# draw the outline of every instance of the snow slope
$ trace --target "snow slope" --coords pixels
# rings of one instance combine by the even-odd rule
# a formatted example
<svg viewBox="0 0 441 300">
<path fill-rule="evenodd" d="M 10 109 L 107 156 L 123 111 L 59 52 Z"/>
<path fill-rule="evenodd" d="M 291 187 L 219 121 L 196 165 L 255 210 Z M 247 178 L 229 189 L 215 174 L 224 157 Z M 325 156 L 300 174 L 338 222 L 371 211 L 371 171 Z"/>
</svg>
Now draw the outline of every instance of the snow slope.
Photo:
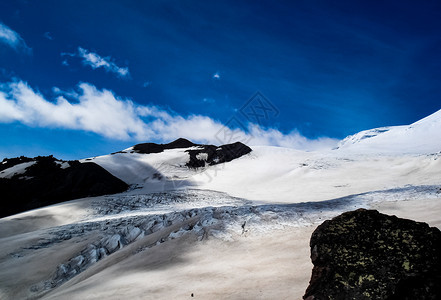
<svg viewBox="0 0 441 300">
<path fill-rule="evenodd" d="M 171 176 L 177 175 L 175 176 L 185 177 L 189 173 L 188 169 L 185 165 L 189 159 L 189 155 L 185 152 L 186 148 L 181 149 L 174 149 L 166 150 L 160 153 L 142 154 L 123 151 L 119 153 L 112 154 L 84 160 L 82 161 L 90 161 L 99 164 L 115 176 L 130 184 L 144 184 L 159 178 L 156 175 L 154 179 L 154 173 L 166 172 Z"/>
<path fill-rule="evenodd" d="M 331 218 L 345 211 L 362 207 L 382 209 L 383 204 L 390 213 L 399 213 L 402 208 L 415 219 L 425 221 L 441 228 L 441 195 L 439 186 L 418 186 L 373 192 L 325 201 L 294 204 L 276 204 L 256 205 L 248 201 L 217 192 L 197 190 L 139 195 L 118 195 L 89 198 L 68 202 L 2 219 L 0 225 L 0 294 L 3 299 L 31 299 L 35 298 L 52 299 L 118 299 L 125 297 L 156 299 L 189 297 L 191 292 L 203 298 L 214 298 L 267 299 L 274 295 L 284 298 L 300 299 L 309 279 L 309 237 L 313 229 L 324 220 Z M 70 217 L 64 220 L 58 219 L 62 211 L 69 211 Z M 37 216 L 44 217 L 42 223 L 32 225 Z M 23 231 L 20 224 L 27 224 L 27 230 Z M 413 210 L 422 205 L 429 209 Z"/>
<path fill-rule="evenodd" d="M 130 148 L 118 153 L 82 160 L 95 162 L 133 187 L 128 191 L 120 194 L 75 200 L 0 219 L 0 299 L 119 299 L 123 298 L 148 299 L 181 299 L 195 297 L 203 299 L 300 299 L 308 284 L 310 274 L 309 237 L 318 224 L 343 212 L 363 207 L 426 222 L 441 229 L 441 155 L 440 151 L 441 113 L 438 112 L 409 126 L 392 127 L 370 130 L 347 138 L 336 151 L 307 152 L 269 146 L 253 147 L 252 152 L 227 163 L 194 169 L 185 166 L 190 158 L 186 148 L 171 149 L 158 153 L 144 154 L 136 153 Z M 8 173 L 20 172 L 14 169 Z"/>
<path fill-rule="evenodd" d="M 141 188 L 143 192 L 156 192 L 160 191 L 173 190 L 180 187 L 185 187 L 192 186 L 191 176 L 199 171 L 184 166 L 190 159 L 189 154 L 185 151 L 194 147 L 189 148 L 169 149 L 159 153 L 144 154 L 132 152 L 130 148 L 115 154 L 108 155 L 85 159 L 80 162 L 90 161 L 99 165 L 116 177 L 131 185 L 136 189 Z"/>
<path fill-rule="evenodd" d="M 0 178 L 10 178 L 16 175 L 23 174 L 26 172 L 26 168 L 27 168 L 35 164 L 35 161 L 31 161 L 33 162 L 29 162 L 21 163 L 9 168 L 2 171 L 0 171 Z"/>
<path fill-rule="evenodd" d="M 402 126 L 386 127 L 368 130 L 360 132 L 343 140 L 339 145 L 339 149 L 342 149 L 356 152 L 371 153 L 400 154 L 424 154 L 441 152 L 441 110 L 440 110 L 410 125 Z"/>
<path fill-rule="evenodd" d="M 116 154 L 87 159 L 98 164 L 133 187 L 133 193 L 141 193 L 167 191 L 187 187 L 213 190 L 252 200 L 266 202 L 290 203 L 308 201 L 320 201 L 342 196 L 375 190 L 399 187 L 415 183 L 429 185 L 438 183 L 438 176 L 441 164 L 441 110 L 409 126 L 386 127 L 364 131 L 343 140 L 338 149 L 318 152 L 307 152 L 278 147 L 262 146 L 254 146 L 252 152 L 230 162 L 202 168 L 192 169 L 185 166 L 189 159 L 188 148 L 172 149 L 157 153 L 147 154 L 133 153 L 131 148 Z"/>
<path fill-rule="evenodd" d="M 184 149 L 175 149 L 153 154 L 122 153 L 94 158 L 92 160 L 126 183 L 132 184 L 133 188 L 129 193 L 138 194 L 188 188 L 212 190 L 227 193 L 234 196 L 264 203 L 292 203 L 308 201 L 321 201 L 343 196 L 375 190 L 394 188 L 416 183 L 426 185 L 439 184 L 439 171 L 441 167 L 441 154 L 403 155 L 381 155 L 373 153 L 357 153 L 342 150 L 322 152 L 304 152 L 286 148 L 263 146 L 254 146 L 251 153 L 227 163 L 196 169 L 190 169 L 184 166 L 189 156 Z"/>
<path fill-rule="evenodd" d="M 349 154 L 336 151 L 317 153 L 308 153 L 287 149 L 271 147 L 253 147 L 253 152 L 249 155 L 234 161 L 217 170 L 209 169 L 192 177 L 200 188 L 222 191 L 234 196 L 267 203 L 295 203 L 309 201 L 321 201 L 343 196 L 377 190 L 401 187 L 415 183 L 427 185 L 438 184 L 441 167 L 441 154 L 429 155 L 419 155 L 385 156 L 373 154 Z"/>
</svg>

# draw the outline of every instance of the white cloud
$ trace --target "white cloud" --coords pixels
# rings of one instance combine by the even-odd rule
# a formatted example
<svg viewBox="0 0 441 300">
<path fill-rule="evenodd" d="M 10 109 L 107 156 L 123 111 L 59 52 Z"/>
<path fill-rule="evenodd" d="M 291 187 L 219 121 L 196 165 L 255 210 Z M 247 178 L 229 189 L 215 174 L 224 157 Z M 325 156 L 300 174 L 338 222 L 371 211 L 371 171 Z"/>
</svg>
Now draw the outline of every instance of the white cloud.
<svg viewBox="0 0 441 300">
<path fill-rule="evenodd" d="M 174 115 L 156 106 L 144 106 L 138 105 L 127 99 L 123 99 L 116 96 L 109 90 L 98 90 L 92 85 L 85 83 L 79 84 L 78 93 L 73 91 L 65 92 L 57 88 L 52 89 L 58 96 L 55 101 L 49 101 L 42 95 L 36 92 L 25 83 L 21 81 L 0 85 L 0 123 L 20 122 L 29 126 L 42 127 L 63 128 L 89 131 L 112 139 L 142 141 L 149 141 L 156 140 L 166 142 L 182 137 L 187 138 L 195 142 L 217 144 L 230 143 L 239 140 L 251 145 L 270 145 L 287 147 L 306 150 L 317 150 L 323 148 L 331 148 L 337 144 L 336 140 L 327 138 L 309 140 L 296 131 L 286 134 L 274 129 L 264 129 L 255 124 L 247 124 L 247 130 L 227 127 L 221 123 L 206 116 L 196 115 L 185 117 L 178 115 Z"/>
<path fill-rule="evenodd" d="M 213 79 L 215 79 L 219 80 L 220 78 L 220 73 L 219 72 L 215 72 L 217 73 L 213 74 Z"/>
<path fill-rule="evenodd" d="M 22 37 L 16 32 L 4 24 L 0 22 L 0 42 L 2 42 L 8 45 L 17 51 L 21 51 L 26 53 L 28 54 L 32 54 L 32 49 L 28 47 Z"/>
<path fill-rule="evenodd" d="M 26 83 L 20 81 L 3 85 L 0 94 L 0 122 L 4 123 L 17 121 L 29 126 L 73 129 L 94 132 L 109 138 L 124 140 L 141 140 L 149 136 L 149 130 L 146 124 L 141 120 L 137 111 L 137 106 L 128 100 L 118 98 L 111 92 L 107 90 L 99 91 L 94 86 L 84 83 L 79 85 L 79 94 L 73 103 L 69 102 L 64 96 L 58 96 L 56 101 L 49 101 L 29 87 Z M 71 97 L 75 97 L 75 93 L 70 93 Z"/>
<path fill-rule="evenodd" d="M 78 56 L 83 59 L 83 64 L 90 66 L 94 69 L 100 68 L 104 68 L 106 71 L 114 73 L 121 77 L 125 77 L 129 76 L 129 71 L 127 67 L 121 67 L 117 66 L 114 62 L 112 62 L 110 57 L 102 57 L 96 53 L 91 52 L 83 48 L 79 47 L 78 50 Z"/>
<path fill-rule="evenodd" d="M 254 124 L 249 127 L 249 134 L 253 137 L 249 144 L 254 145 L 273 145 L 290 148 L 313 151 L 314 150 L 329 149 L 334 148 L 337 144 L 339 140 L 326 137 L 322 137 L 315 139 L 309 139 L 303 136 L 296 130 L 294 130 L 287 134 L 284 134 L 279 131 L 275 129 L 263 129 L 259 126 Z"/>
</svg>

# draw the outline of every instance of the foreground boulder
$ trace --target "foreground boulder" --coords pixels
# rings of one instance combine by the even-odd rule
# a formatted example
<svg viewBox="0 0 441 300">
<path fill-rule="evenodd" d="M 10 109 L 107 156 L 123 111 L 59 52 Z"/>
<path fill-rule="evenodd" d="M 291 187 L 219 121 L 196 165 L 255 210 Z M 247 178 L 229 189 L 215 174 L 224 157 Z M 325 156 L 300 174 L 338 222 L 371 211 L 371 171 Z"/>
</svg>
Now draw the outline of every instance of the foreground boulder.
<svg viewBox="0 0 441 300">
<path fill-rule="evenodd" d="M 317 228 L 312 235 L 310 243 L 311 251 L 311 258 L 314 265 L 309 286 L 303 298 L 308 300 L 327 299 L 441 299 L 441 233 L 439 229 L 430 227 L 426 224 L 382 214 L 374 210 L 359 209 L 355 211 L 345 213 L 331 220 L 326 221 Z"/>
</svg>

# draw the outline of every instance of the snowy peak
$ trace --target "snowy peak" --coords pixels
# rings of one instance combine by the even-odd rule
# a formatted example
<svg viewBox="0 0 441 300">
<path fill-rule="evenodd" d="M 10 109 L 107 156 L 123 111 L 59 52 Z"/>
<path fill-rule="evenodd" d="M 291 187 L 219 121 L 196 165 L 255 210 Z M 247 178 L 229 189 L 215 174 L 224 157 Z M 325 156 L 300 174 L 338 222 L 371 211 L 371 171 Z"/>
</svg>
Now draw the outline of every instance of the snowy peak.
<svg viewBox="0 0 441 300">
<path fill-rule="evenodd" d="M 422 154 L 435 153 L 441 151 L 441 109 L 433 114 L 409 125 L 377 128 L 360 132 L 354 135 L 349 136 L 340 142 L 338 149 L 343 150 L 374 153 L 397 154 Z"/>
<path fill-rule="evenodd" d="M 436 126 L 441 126 L 441 108 L 440 110 L 410 125 L 411 126 L 427 126 L 431 127 Z"/>
<path fill-rule="evenodd" d="M 251 148 L 240 142 L 220 146 L 197 144 L 185 139 L 181 138 L 167 144 L 145 143 L 136 145 L 123 151 L 104 156 L 87 159 L 83 161 L 93 161 L 105 169 L 116 177 L 133 186 L 142 186 L 152 191 L 161 190 L 174 189 L 178 186 L 187 186 L 192 184 L 188 181 L 191 176 L 207 167 L 231 161 L 241 157 L 251 152 Z"/>
<path fill-rule="evenodd" d="M 381 127 L 379 128 L 372 129 L 368 130 L 365 130 L 349 136 L 344 139 L 340 142 L 338 146 L 339 148 L 344 147 L 348 145 L 351 145 L 356 144 L 366 139 L 369 139 L 377 136 L 385 132 L 388 132 L 392 127 Z"/>
</svg>

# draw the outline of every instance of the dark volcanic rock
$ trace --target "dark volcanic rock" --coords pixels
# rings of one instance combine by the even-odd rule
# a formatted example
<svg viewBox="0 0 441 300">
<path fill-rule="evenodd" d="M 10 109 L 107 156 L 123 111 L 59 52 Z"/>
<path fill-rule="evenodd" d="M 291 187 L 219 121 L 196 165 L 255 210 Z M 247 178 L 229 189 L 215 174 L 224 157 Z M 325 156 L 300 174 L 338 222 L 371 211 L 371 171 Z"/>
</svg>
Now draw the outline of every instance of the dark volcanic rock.
<svg viewBox="0 0 441 300">
<path fill-rule="evenodd" d="M 309 286 L 303 298 L 309 300 L 316 299 L 441 299 L 441 233 L 439 229 L 430 227 L 426 224 L 382 214 L 377 211 L 360 209 L 355 211 L 345 213 L 331 220 L 326 221 L 317 228 L 312 235 L 310 243 L 311 249 L 311 258 L 314 265 Z"/>
<path fill-rule="evenodd" d="M 8 159 L 8 158 L 3 159 L 3 160 L 0 164 L 0 171 L 2 171 L 12 167 L 19 164 L 27 162 L 33 161 L 33 159 L 28 157 L 20 156 L 20 157 Z"/>
<path fill-rule="evenodd" d="M 133 146 L 135 152 L 144 154 L 157 153 L 163 152 L 164 150 L 171 149 L 196 147 L 199 149 L 185 150 L 190 154 L 190 159 L 186 166 L 192 168 L 203 167 L 207 165 L 213 165 L 231 161 L 251 152 L 251 148 L 242 143 L 238 142 L 220 146 L 195 144 L 185 139 L 181 138 L 167 144 L 144 143 Z"/>
<path fill-rule="evenodd" d="M 223 145 L 218 147 L 213 145 L 200 145 L 200 149 L 194 150 L 186 150 L 190 155 L 190 160 L 186 165 L 191 168 L 203 167 L 206 165 L 213 165 L 231 161 L 242 156 L 251 152 L 251 148 L 240 142 L 235 142 L 237 143 Z"/>
<path fill-rule="evenodd" d="M 62 161 L 57 160 L 51 156 L 22 160 L 21 162 L 35 161 L 35 163 L 26 169 L 25 173 L 16 175 L 11 178 L 0 178 L 0 193 L 1 197 L 0 208 L 0 217 L 4 217 L 9 215 L 44 206 L 65 201 L 84 197 L 118 193 L 127 190 L 128 185 L 119 179 L 115 177 L 101 167 L 94 163 L 81 163 L 77 161 L 70 161 L 68 167 L 62 168 L 60 164 Z"/>
<path fill-rule="evenodd" d="M 167 149 L 188 148 L 197 145 L 185 139 L 181 138 L 178 139 L 168 144 L 145 143 L 135 145 L 134 147 L 134 151 L 138 153 L 147 154 L 154 153 L 158 153 L 162 152 Z"/>
</svg>

